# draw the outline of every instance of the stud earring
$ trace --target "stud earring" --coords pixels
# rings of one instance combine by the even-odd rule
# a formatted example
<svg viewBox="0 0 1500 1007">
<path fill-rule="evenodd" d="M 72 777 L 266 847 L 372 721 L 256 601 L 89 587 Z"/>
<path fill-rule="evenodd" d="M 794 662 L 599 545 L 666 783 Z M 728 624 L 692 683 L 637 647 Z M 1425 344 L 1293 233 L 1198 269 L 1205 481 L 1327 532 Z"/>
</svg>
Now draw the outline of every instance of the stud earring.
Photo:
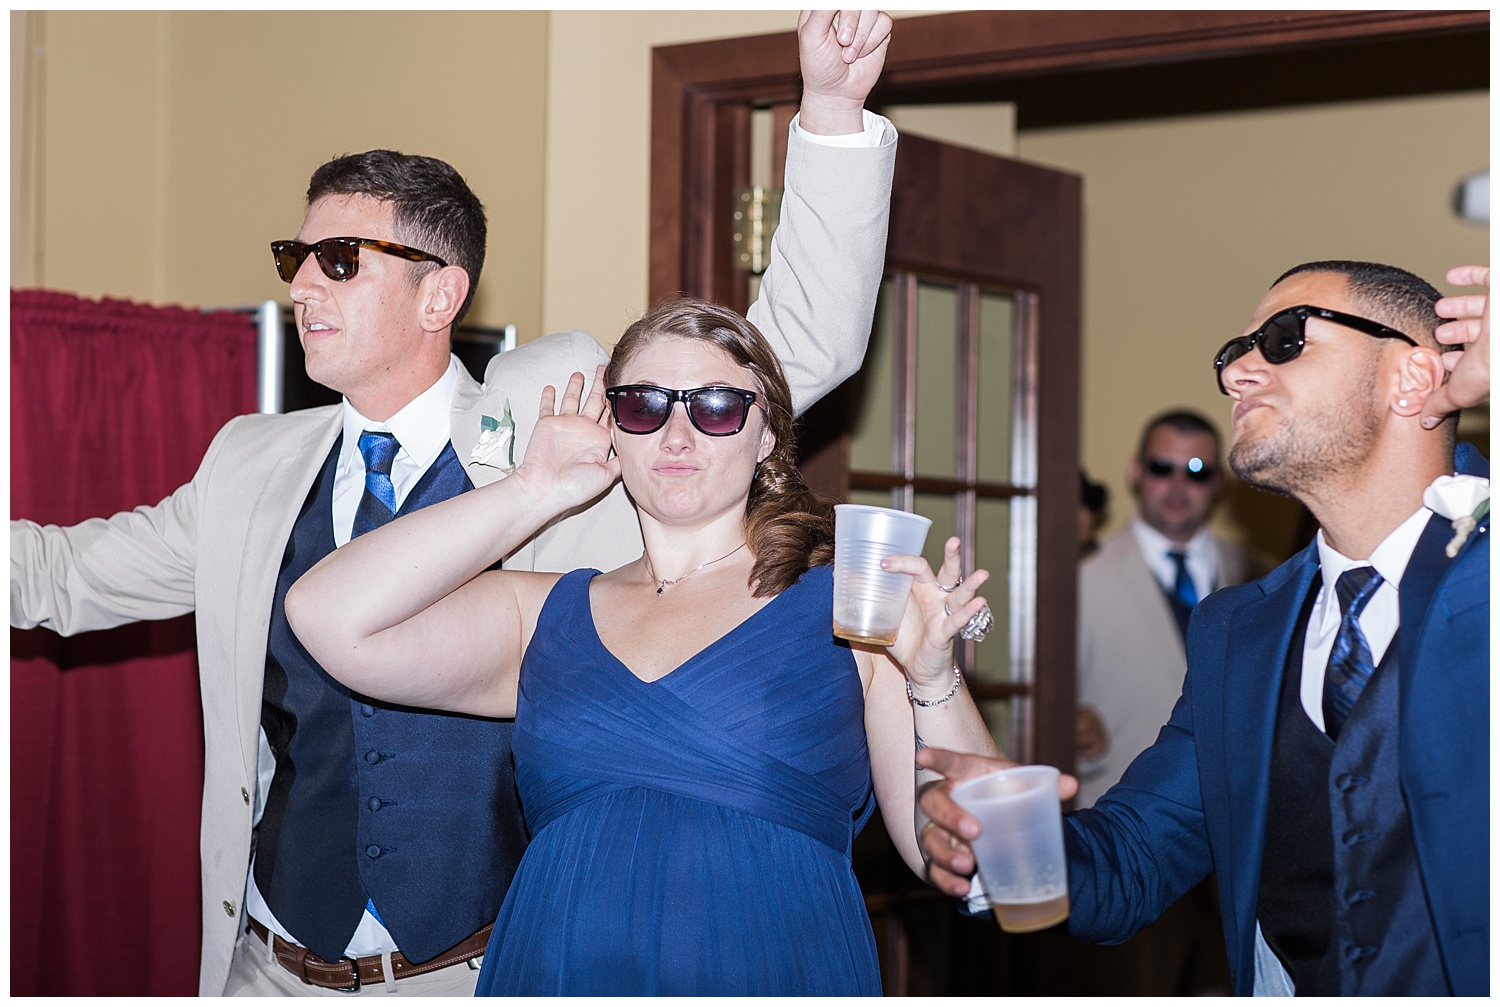
<svg viewBox="0 0 1500 1007">
<path fill-rule="evenodd" d="M 1403 408 L 1407 407 L 1408 403 L 1407 399 L 1399 399 L 1398 402 L 1398 406 Z"/>
</svg>

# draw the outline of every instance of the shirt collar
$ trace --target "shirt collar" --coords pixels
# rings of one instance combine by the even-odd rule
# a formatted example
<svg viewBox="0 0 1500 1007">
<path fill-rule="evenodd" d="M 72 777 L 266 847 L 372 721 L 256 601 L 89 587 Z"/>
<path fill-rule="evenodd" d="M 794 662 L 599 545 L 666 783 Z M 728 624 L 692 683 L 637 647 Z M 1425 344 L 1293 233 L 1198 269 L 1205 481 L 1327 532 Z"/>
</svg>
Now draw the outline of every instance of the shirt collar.
<svg viewBox="0 0 1500 1007">
<path fill-rule="evenodd" d="M 424 470 L 431 464 L 451 439 L 451 414 L 453 394 L 457 386 L 459 360 L 450 354 L 449 366 L 436 382 L 384 422 L 367 419 L 344 398 L 342 402 L 343 420 L 343 439 L 338 466 L 342 473 L 358 453 L 358 438 L 366 430 L 386 431 L 394 435 L 401 446 L 397 458 Z"/>
<path fill-rule="evenodd" d="M 1211 551 L 1211 536 L 1207 525 L 1201 526 L 1188 542 L 1184 544 L 1175 543 L 1150 526 L 1137 513 L 1132 519 L 1132 528 L 1144 555 L 1165 557 L 1171 551 L 1181 551 L 1191 558 L 1208 555 Z"/>
<path fill-rule="evenodd" d="M 1424 506 L 1416 511 L 1381 542 L 1366 561 L 1355 560 L 1343 555 L 1329 545 L 1321 529 L 1317 532 L 1316 540 L 1323 579 L 1325 587 L 1336 584 L 1339 577 L 1348 569 L 1363 565 L 1373 566 L 1384 582 L 1396 590 L 1418 542 L 1431 516 L 1431 512 Z"/>
</svg>

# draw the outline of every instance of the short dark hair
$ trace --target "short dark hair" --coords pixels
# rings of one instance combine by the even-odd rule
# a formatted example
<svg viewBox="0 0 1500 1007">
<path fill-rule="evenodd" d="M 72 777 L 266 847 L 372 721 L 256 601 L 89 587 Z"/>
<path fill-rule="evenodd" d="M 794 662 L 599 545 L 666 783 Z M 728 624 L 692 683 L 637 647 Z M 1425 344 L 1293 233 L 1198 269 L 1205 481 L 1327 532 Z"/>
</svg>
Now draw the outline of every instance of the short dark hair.
<svg viewBox="0 0 1500 1007">
<path fill-rule="evenodd" d="M 487 227 L 484 207 L 459 173 L 448 164 L 434 158 L 379 149 L 336 157 L 319 167 L 312 175 L 306 197 L 308 206 L 328 195 L 364 195 L 392 204 L 395 229 L 400 241 L 436 255 L 467 272 L 470 283 L 466 299 L 454 319 L 455 329 L 472 305 L 486 251 Z M 414 282 L 437 266 L 431 263 L 411 263 Z"/>
<path fill-rule="evenodd" d="M 1176 409 L 1157 414 L 1143 428 L 1137 450 L 1137 458 L 1145 459 L 1147 443 L 1152 433 L 1159 427 L 1166 426 L 1180 433 L 1187 434 L 1202 433 L 1213 438 L 1215 446 L 1215 463 L 1222 443 L 1218 429 L 1207 417 L 1196 411 L 1185 409 Z"/>
<path fill-rule="evenodd" d="M 1091 480 L 1085 471 L 1080 469 L 1081 505 L 1097 517 L 1102 515 L 1108 505 L 1109 497 L 1109 491 L 1105 484 Z"/>
<path fill-rule="evenodd" d="M 1427 281 L 1406 270 L 1384 264 L 1350 260 L 1323 260 L 1299 264 L 1278 277 L 1273 287 L 1292 276 L 1304 273 L 1328 273 L 1345 277 L 1352 298 L 1377 321 L 1395 328 L 1431 348 L 1439 348 L 1433 331 L 1442 321 L 1432 307 L 1443 295 Z"/>
</svg>

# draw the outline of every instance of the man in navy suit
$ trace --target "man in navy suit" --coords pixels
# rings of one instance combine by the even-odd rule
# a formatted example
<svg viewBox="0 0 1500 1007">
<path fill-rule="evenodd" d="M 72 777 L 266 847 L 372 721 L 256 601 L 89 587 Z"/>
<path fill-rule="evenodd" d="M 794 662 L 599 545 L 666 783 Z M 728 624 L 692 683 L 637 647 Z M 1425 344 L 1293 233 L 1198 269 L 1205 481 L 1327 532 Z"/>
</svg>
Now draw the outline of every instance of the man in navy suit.
<svg viewBox="0 0 1500 1007">
<path fill-rule="evenodd" d="M 1089 941 L 1117 944 L 1147 924 L 1210 872 L 1218 871 L 1227 949 L 1237 993 L 1245 994 L 1486 995 L 1489 988 L 1489 575 L 1488 462 L 1470 446 L 1455 444 L 1456 409 L 1482 402 L 1488 393 L 1488 298 L 1448 298 L 1406 271 L 1367 263 L 1320 261 L 1289 270 L 1263 297 L 1245 334 L 1225 345 L 1215 362 L 1222 390 L 1234 400 L 1231 466 L 1246 481 L 1302 500 L 1322 526 L 1314 542 L 1259 582 L 1220 591 L 1197 606 L 1190 626 L 1185 689 L 1160 737 L 1092 809 L 1069 815 L 1065 824 L 1071 903 L 1068 932 Z M 917 763 L 948 778 L 923 792 L 923 845 L 934 884 L 953 895 L 969 895 L 977 823 L 948 799 L 950 782 L 1000 767 L 995 761 L 925 749 Z M 1464 266 L 1447 276 L 1455 284 L 1487 284 L 1488 269 Z"/>
</svg>

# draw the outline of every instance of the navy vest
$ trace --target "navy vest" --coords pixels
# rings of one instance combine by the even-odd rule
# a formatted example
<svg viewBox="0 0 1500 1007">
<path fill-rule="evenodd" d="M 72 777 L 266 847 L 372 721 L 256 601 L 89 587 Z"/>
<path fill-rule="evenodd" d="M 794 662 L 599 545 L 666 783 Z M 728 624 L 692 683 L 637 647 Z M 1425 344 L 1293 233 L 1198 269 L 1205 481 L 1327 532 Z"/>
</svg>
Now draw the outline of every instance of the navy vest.
<svg viewBox="0 0 1500 1007">
<path fill-rule="evenodd" d="M 1313 724 L 1301 706 L 1300 687 L 1306 627 L 1318 588 L 1316 580 L 1294 633 L 1281 690 L 1272 759 L 1268 813 L 1257 914 L 1267 941 L 1289 972 L 1298 995 L 1422 995 L 1450 993 L 1420 879 L 1410 821 L 1399 780 L 1399 642 L 1393 640 L 1341 732 L 1337 745 Z"/>
<path fill-rule="evenodd" d="M 286 592 L 305 571 L 333 550 L 332 492 L 340 442 L 336 442 L 294 525 L 279 574 L 268 641 L 262 722 L 277 763 L 255 847 L 255 882 L 279 921 L 318 957 L 334 962 L 342 956 L 369 898 L 405 956 L 414 963 L 433 958 L 493 921 L 527 842 L 514 780 L 511 747 L 512 723 L 396 707 L 353 694 L 318 667 L 290 630 L 283 611 Z M 408 495 L 398 517 L 473 488 L 449 444 Z"/>
</svg>

